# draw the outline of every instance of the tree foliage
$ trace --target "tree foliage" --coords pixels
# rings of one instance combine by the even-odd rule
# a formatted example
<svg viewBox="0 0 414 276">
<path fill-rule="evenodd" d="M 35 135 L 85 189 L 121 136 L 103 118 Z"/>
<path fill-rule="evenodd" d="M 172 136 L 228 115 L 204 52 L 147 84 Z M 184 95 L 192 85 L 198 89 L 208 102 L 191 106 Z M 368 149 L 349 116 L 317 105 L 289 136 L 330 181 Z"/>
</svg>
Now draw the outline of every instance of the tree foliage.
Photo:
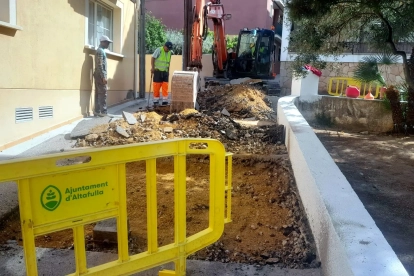
<svg viewBox="0 0 414 276">
<path fill-rule="evenodd" d="M 405 79 L 408 85 L 406 126 L 409 132 L 414 132 L 414 54 L 407 58 L 407 53 L 401 48 L 400 43 L 405 42 L 414 42 L 414 0 L 287 0 L 288 15 L 293 23 L 293 30 L 290 35 L 289 42 L 289 51 L 297 54 L 292 65 L 295 75 L 303 75 L 302 66 L 306 64 L 310 64 L 321 69 L 327 67 L 323 57 L 337 57 L 345 52 L 352 52 L 352 47 L 357 43 L 365 43 L 373 50 L 380 53 L 387 52 L 400 57 L 403 62 Z M 371 71 L 372 75 L 366 77 L 375 78 L 378 71 L 374 60 L 367 60 L 359 66 L 365 66 L 365 73 Z"/>
<path fill-rule="evenodd" d="M 172 51 L 174 55 L 181 55 L 183 54 L 184 36 L 182 31 L 178 30 L 168 29 L 166 32 L 166 36 L 168 41 L 172 42 L 173 46 L 173 47 Z"/>
<path fill-rule="evenodd" d="M 231 36 L 227 35 L 226 37 L 226 41 L 227 49 L 231 49 L 236 50 L 237 45 L 238 41 L 238 36 Z"/>
<path fill-rule="evenodd" d="M 299 54 L 296 59 L 296 70 L 300 72 L 299 64 L 306 62 L 322 69 L 326 65 L 320 55 L 336 57 L 344 52 L 349 52 L 354 43 L 368 43 L 371 48 L 380 52 L 388 51 L 403 58 L 406 63 L 407 54 L 398 47 L 400 42 L 414 41 L 414 0 L 404 0 L 400 1 L 384 0 L 289 0 L 287 4 L 290 18 L 293 22 L 294 29 L 290 36 L 289 49 Z"/>
<path fill-rule="evenodd" d="M 152 53 L 156 50 L 155 49 L 164 45 L 167 40 L 166 31 L 166 27 L 162 22 L 162 21 L 152 16 L 150 12 L 147 12 L 145 15 L 146 22 L 145 25 L 145 29 L 146 49 L 146 53 Z"/>
</svg>

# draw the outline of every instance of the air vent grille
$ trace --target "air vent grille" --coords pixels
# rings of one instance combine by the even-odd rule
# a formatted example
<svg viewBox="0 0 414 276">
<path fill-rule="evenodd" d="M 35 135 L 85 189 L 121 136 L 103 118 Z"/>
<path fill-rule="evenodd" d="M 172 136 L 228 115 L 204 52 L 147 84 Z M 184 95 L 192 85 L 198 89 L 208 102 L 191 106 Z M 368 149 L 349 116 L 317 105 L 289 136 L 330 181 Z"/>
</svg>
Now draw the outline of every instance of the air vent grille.
<svg viewBox="0 0 414 276">
<path fill-rule="evenodd" d="M 53 118 L 53 106 L 43 106 L 39 107 L 39 119 L 42 119 Z"/>
<path fill-rule="evenodd" d="M 15 111 L 15 121 L 16 123 L 20 123 L 30 121 L 34 120 L 33 119 L 33 108 L 29 107 L 31 108 L 16 108 Z"/>
</svg>

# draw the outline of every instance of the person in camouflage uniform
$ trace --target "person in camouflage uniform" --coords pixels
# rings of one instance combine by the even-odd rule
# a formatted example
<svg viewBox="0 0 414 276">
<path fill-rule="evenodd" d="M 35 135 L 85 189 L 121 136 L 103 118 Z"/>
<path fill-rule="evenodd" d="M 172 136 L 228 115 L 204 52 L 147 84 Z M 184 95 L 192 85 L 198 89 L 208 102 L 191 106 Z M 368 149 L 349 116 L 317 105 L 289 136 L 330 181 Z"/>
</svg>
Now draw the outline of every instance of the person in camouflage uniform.
<svg viewBox="0 0 414 276">
<path fill-rule="evenodd" d="M 100 45 L 96 51 L 95 58 L 95 69 L 94 73 L 95 89 L 95 102 L 94 115 L 102 117 L 107 113 L 107 107 L 106 103 L 107 97 L 107 60 L 105 51 L 109 46 L 109 44 L 113 42 L 107 36 L 103 35 L 100 39 Z"/>
</svg>

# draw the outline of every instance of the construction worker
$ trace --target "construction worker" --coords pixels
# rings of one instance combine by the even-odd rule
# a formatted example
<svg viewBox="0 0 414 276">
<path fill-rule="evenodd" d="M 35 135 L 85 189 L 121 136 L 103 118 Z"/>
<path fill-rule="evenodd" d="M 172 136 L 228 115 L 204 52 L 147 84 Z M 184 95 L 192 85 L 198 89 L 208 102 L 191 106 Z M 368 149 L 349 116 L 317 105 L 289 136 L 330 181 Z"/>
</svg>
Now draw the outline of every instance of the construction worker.
<svg viewBox="0 0 414 276">
<path fill-rule="evenodd" d="M 96 51 L 95 58 L 95 69 L 94 73 L 95 89 L 95 102 L 94 115 L 102 117 L 107 114 L 107 103 L 106 105 L 107 97 L 107 60 L 105 51 L 109 46 L 112 41 L 107 36 L 103 35 L 100 39 L 100 45 Z"/>
<path fill-rule="evenodd" d="M 260 54 L 264 54 L 265 52 L 265 44 L 264 42 L 260 42 L 259 53 Z M 255 55 L 256 47 L 254 44 L 251 48 L 252 54 L 253 55 Z"/>
<path fill-rule="evenodd" d="M 171 42 L 166 42 L 163 46 L 156 49 L 153 54 L 151 60 L 151 72 L 153 75 L 153 100 L 155 105 L 159 103 L 160 97 L 160 90 L 162 87 L 162 95 L 161 100 L 163 105 L 168 104 L 168 92 L 169 70 L 171 58 L 171 50 L 173 46 Z"/>
</svg>

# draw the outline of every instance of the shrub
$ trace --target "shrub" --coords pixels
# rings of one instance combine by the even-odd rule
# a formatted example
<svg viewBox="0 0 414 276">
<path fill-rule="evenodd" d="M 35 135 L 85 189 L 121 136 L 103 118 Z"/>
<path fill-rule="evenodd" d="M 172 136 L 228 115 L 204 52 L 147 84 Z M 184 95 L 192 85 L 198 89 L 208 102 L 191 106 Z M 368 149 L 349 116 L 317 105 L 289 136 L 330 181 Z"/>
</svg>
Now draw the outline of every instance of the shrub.
<svg viewBox="0 0 414 276">
<path fill-rule="evenodd" d="M 146 53 L 148 53 L 152 54 L 155 50 L 155 49 L 164 45 L 167 40 L 166 33 L 165 31 L 166 27 L 162 22 L 161 20 L 156 18 L 152 16 L 150 12 L 145 13 L 146 21 L 145 29 L 146 49 Z"/>
<path fill-rule="evenodd" d="M 166 36 L 168 41 L 172 42 L 173 46 L 173 54 L 178 55 L 182 55 L 183 51 L 184 37 L 183 32 L 179 30 L 175 30 L 169 29 L 166 32 Z"/>
</svg>

